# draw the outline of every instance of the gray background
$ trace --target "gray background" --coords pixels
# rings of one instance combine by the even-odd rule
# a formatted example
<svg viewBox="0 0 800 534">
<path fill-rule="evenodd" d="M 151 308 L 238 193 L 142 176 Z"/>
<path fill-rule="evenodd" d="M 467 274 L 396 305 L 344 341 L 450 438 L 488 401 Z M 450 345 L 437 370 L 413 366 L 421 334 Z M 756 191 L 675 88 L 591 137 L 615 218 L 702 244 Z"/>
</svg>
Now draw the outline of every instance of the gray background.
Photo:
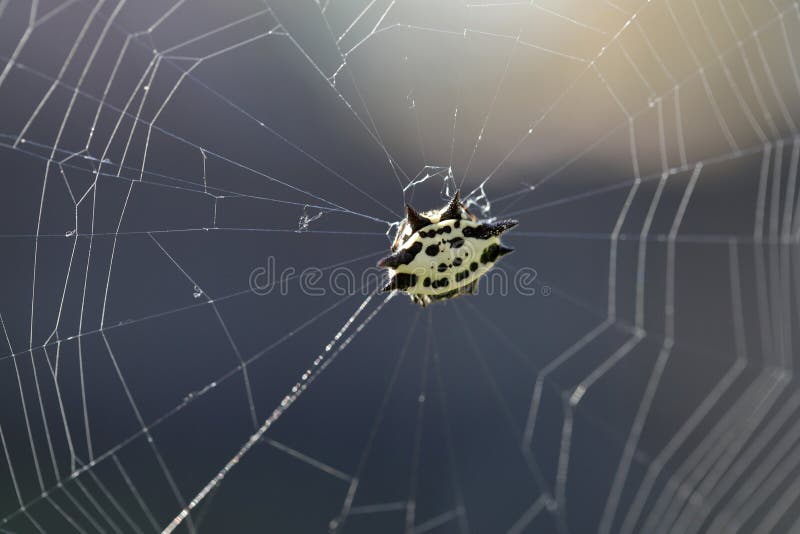
<svg viewBox="0 0 800 534">
<path fill-rule="evenodd" d="M 636 531 L 657 530 L 645 520 L 663 495 L 674 495 L 698 530 L 720 515 L 737 513 L 736 490 L 766 480 L 763 504 L 742 520 L 742 532 L 763 526 L 797 477 L 792 338 L 797 332 L 797 143 L 800 12 L 791 2 L 653 0 L 508 2 L 492 7 L 449 1 L 134 2 L 0 2 L 0 259 L 0 427 L 9 464 L 0 455 L 0 528 L 9 532 L 146 531 L 165 526 L 240 447 L 261 424 L 367 295 L 305 295 L 295 279 L 284 294 L 254 295 L 248 288 L 249 275 L 273 256 L 279 269 L 346 265 L 359 277 L 390 247 L 386 232 L 409 200 L 423 210 L 443 204 L 441 177 L 402 189 L 428 166 L 451 168 L 465 195 L 484 182 L 491 215 L 521 220 L 506 241 L 517 250 L 497 267 L 511 276 L 521 267 L 535 268 L 537 294 L 482 294 L 420 309 L 401 294 L 391 299 L 191 516 L 202 532 L 324 532 L 342 509 L 353 476 L 360 481 L 343 532 L 402 532 L 413 500 L 416 526 L 441 516 L 436 532 L 597 532 L 616 475 L 629 458 L 611 531 L 618 532 L 648 473 L 657 475 Z M 523 439 L 538 378 L 543 386 L 532 443 Z M 791 503 L 775 512 L 777 531 L 789 531 L 800 509 Z M 564 402 L 587 379 L 593 384 L 572 410 Z M 352 332 L 384 296 L 377 296 L 353 324 Z M 658 528 L 688 532 L 688 526 L 664 521 Z M 668 233 L 680 221 L 670 262 Z M 641 436 L 629 438 L 640 407 Z M 299 233 L 298 220 L 323 213 Z M 570 353 L 599 324 L 607 327 Z"/>
</svg>

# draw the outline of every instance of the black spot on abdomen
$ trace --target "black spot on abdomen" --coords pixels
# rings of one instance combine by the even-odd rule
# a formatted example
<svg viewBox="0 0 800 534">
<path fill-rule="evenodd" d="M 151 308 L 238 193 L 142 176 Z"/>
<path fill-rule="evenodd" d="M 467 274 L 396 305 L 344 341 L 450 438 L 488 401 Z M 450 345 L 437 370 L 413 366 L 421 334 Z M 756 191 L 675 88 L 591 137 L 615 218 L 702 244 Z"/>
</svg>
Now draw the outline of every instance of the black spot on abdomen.
<svg viewBox="0 0 800 534">
<path fill-rule="evenodd" d="M 450 286 L 449 285 L 449 280 L 446 278 L 439 280 L 433 280 L 431 284 L 431 287 L 435 289 L 437 288 Z"/>
<path fill-rule="evenodd" d="M 426 254 L 433 257 L 434 256 L 438 255 L 439 251 L 439 245 L 435 244 L 431 245 L 429 245 L 425 250 Z"/>
<path fill-rule="evenodd" d="M 383 266 L 395 269 L 401 265 L 406 265 L 411 263 L 422 248 L 422 243 L 418 241 L 406 249 L 401 250 L 389 257 L 381 261 Z"/>
<path fill-rule="evenodd" d="M 398 290 L 404 290 L 412 287 L 416 285 L 417 281 L 417 275 L 410 273 L 396 273 L 395 283 Z"/>
<path fill-rule="evenodd" d="M 464 228 L 463 233 L 464 237 L 473 237 L 479 239 L 488 239 L 492 237 L 500 235 L 507 230 L 513 227 L 518 223 L 514 220 L 506 220 L 492 223 L 483 223 L 474 227 L 468 226 Z"/>
<path fill-rule="evenodd" d="M 404 251 L 401 250 L 404 261 L 401 263 L 406 264 L 411 263 L 416 256 L 422 249 L 422 242 L 417 241 Z"/>
<path fill-rule="evenodd" d="M 463 235 L 466 237 L 473 237 L 477 238 L 484 239 L 489 236 L 484 237 L 484 233 L 482 230 L 482 226 L 474 227 L 470 226 L 466 226 L 463 231 Z"/>
<path fill-rule="evenodd" d="M 481 255 L 480 259 L 481 263 L 490 263 L 495 261 L 499 255 L 500 251 L 500 247 L 496 244 L 492 244 L 485 249 Z"/>
</svg>

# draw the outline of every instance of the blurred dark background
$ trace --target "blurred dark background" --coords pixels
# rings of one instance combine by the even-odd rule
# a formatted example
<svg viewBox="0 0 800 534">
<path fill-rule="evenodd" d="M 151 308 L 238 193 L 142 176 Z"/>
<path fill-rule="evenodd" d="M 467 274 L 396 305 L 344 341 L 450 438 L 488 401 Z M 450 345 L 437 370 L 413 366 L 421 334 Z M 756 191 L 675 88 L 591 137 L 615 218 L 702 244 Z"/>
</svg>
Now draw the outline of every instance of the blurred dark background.
<svg viewBox="0 0 800 534">
<path fill-rule="evenodd" d="M 476 3 L 405 0 L 0 2 L 0 367 L 0 528 L 4 532 L 142 532 L 162 529 L 244 444 L 370 293 L 308 295 L 293 278 L 284 293 L 253 294 L 248 278 L 272 256 L 278 269 L 346 266 L 358 278 L 386 252 L 406 200 L 423 210 L 438 207 L 456 186 L 483 216 L 516 217 L 521 223 L 506 239 L 517 250 L 497 267 L 511 279 L 521 267 L 536 269 L 535 295 L 482 293 L 420 309 L 401 294 L 389 301 L 179 528 L 207 532 L 326 532 L 347 506 L 340 532 L 604 532 L 791 531 L 799 515 L 798 399 L 792 377 L 798 326 L 798 158 L 800 10 L 791 1 L 633 0 Z M 386 296 L 378 294 L 355 320 L 345 339 Z"/>
</svg>

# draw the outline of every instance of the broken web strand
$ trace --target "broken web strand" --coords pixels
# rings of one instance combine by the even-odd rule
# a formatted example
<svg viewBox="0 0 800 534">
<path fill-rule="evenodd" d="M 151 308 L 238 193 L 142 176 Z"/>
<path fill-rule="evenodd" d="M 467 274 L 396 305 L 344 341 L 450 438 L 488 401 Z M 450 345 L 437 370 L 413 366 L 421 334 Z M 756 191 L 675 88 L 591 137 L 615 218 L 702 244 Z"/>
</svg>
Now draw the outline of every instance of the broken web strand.
<svg viewBox="0 0 800 534">
<path fill-rule="evenodd" d="M 460 188 L 454 175 L 452 167 L 427 165 L 403 188 L 404 200 L 411 203 L 416 188 L 431 180 L 441 180 L 440 193 L 441 200 L 450 201 Z M 477 191 L 473 191 L 461 199 L 467 210 L 482 219 L 494 220 L 491 216 L 492 205 L 484 188 L 480 186 Z"/>
<path fill-rule="evenodd" d="M 450 201 L 458 190 L 455 179 L 453 175 L 452 167 L 447 167 L 430 165 L 426 165 L 407 185 L 403 187 L 403 198 L 405 203 L 408 204 L 412 202 L 417 187 L 421 186 L 430 180 L 441 180 L 440 196 L 443 201 Z M 387 224 L 387 229 L 385 233 L 390 243 L 394 243 L 397 237 L 397 233 L 403 221 L 403 219 Z M 466 203 L 467 207 L 472 204 Z"/>
<path fill-rule="evenodd" d="M 298 222 L 298 226 L 297 233 L 309 232 L 310 224 L 319 219 L 324 215 L 324 211 L 321 210 L 312 215 L 308 213 L 309 209 L 309 205 L 305 205 L 303 209 L 303 213 L 300 218 Z"/>
<path fill-rule="evenodd" d="M 213 489 L 220 484 L 226 475 L 263 436 L 269 429 L 294 403 L 308 387 L 336 358 L 365 326 L 378 314 L 385 304 L 395 296 L 397 292 L 391 292 L 355 329 L 352 333 L 337 346 L 338 341 L 350 327 L 372 299 L 374 295 L 367 297 L 314 361 L 312 366 L 303 373 L 298 381 L 262 425 L 247 441 L 240 450 L 197 494 L 164 530 L 163 534 L 169 534 L 189 517 L 190 513 L 209 493 Z"/>
<path fill-rule="evenodd" d="M 436 181 L 440 180 L 441 184 L 439 192 L 442 201 L 450 201 L 458 190 L 454 176 L 452 167 L 448 167 L 431 165 L 426 165 L 417 174 L 403 189 L 403 199 L 406 204 L 413 202 L 413 198 L 417 188 L 430 180 Z"/>
<path fill-rule="evenodd" d="M 451 167 L 438 166 L 432 165 L 425 165 L 408 184 L 403 187 L 404 201 L 406 198 L 406 194 L 410 189 L 411 193 L 407 200 L 410 201 L 413 199 L 413 195 L 415 188 L 431 179 L 435 179 L 442 180 L 442 199 L 452 198 L 452 195 L 455 191 L 454 184 L 454 180 Z"/>
</svg>

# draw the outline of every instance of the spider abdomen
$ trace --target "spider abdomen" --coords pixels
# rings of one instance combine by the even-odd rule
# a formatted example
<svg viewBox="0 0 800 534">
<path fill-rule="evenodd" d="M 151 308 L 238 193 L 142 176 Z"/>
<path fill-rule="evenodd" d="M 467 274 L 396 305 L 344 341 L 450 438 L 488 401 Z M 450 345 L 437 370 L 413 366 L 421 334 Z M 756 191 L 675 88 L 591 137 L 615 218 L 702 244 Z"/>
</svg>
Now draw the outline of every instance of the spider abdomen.
<svg viewBox="0 0 800 534">
<path fill-rule="evenodd" d="M 473 292 L 480 277 L 490 270 L 499 258 L 513 250 L 500 243 L 500 234 L 516 225 L 516 221 L 483 222 L 461 216 L 466 213 L 456 195 L 449 205 L 437 213 L 419 215 L 409 207 L 409 215 L 404 224 L 410 227 L 401 243 L 396 243 L 395 253 L 380 261 L 379 266 L 390 268 L 391 279 L 385 290 L 399 290 L 408 293 L 416 302 L 425 305 L 434 300 L 439 300 Z"/>
</svg>

